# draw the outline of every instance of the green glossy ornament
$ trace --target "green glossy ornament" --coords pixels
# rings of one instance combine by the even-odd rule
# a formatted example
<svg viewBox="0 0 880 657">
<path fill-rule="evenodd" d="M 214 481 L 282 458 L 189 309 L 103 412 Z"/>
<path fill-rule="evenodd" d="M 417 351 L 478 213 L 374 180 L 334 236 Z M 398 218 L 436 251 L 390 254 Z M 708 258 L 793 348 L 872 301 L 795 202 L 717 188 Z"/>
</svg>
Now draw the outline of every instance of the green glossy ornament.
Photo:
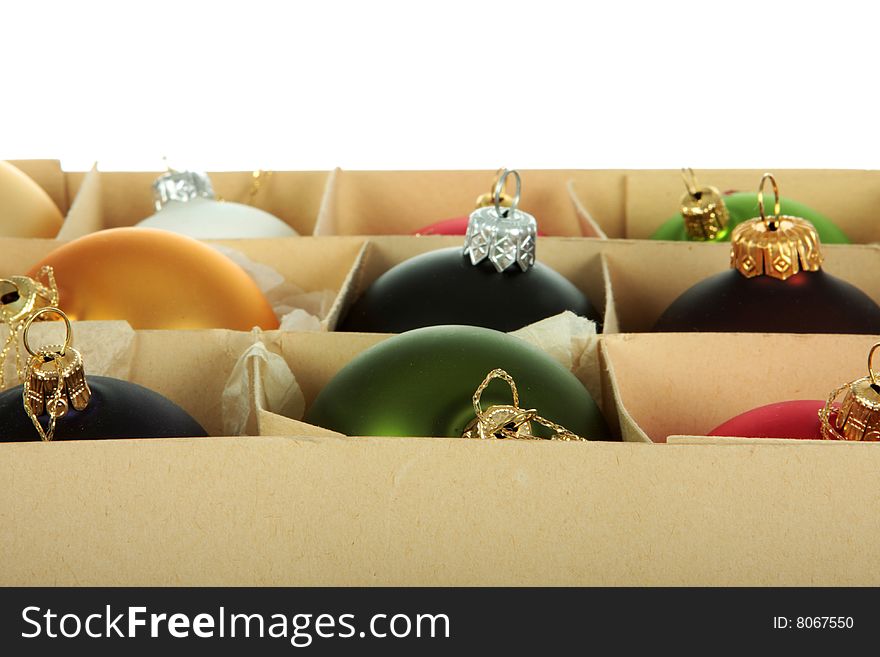
<svg viewBox="0 0 880 657">
<path fill-rule="evenodd" d="M 502 368 L 513 377 L 519 390 L 521 408 L 535 408 L 539 414 L 588 439 L 611 440 L 610 431 L 594 400 L 574 375 L 544 352 L 520 339 L 495 330 L 466 326 L 436 326 L 413 330 L 390 338 L 359 354 L 325 386 L 308 411 L 305 419 L 312 424 L 353 436 L 459 437 L 474 416 L 472 396 L 491 369 Z M 495 404 L 511 404 L 511 393 L 506 383 L 495 380 L 482 395 L 483 409 Z M 535 435 L 550 436 L 549 431 L 535 424 Z"/>
<path fill-rule="evenodd" d="M 801 217 L 810 221 L 817 230 L 822 243 L 849 244 L 850 240 L 832 221 L 820 213 L 799 202 L 783 198 L 781 202 L 781 214 Z M 738 224 L 758 216 L 759 212 L 757 194 L 748 192 L 733 192 L 722 197 L 729 214 L 729 223 L 726 231 L 719 233 L 720 238 L 713 241 L 729 241 L 730 232 Z M 650 238 L 656 240 L 689 241 L 684 219 L 680 212 L 666 221 Z"/>
</svg>

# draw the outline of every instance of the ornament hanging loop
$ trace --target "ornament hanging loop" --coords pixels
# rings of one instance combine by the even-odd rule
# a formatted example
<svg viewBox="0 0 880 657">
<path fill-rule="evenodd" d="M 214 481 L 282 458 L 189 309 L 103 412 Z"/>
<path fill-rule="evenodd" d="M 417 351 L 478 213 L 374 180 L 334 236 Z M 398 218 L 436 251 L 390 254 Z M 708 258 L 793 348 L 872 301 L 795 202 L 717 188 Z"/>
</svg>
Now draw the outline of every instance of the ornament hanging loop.
<svg viewBox="0 0 880 657">
<path fill-rule="evenodd" d="M 779 219 L 781 212 L 781 206 L 778 185 L 774 176 L 770 173 L 765 173 L 762 177 L 759 187 L 757 197 L 760 217 L 769 231 L 774 231 L 778 229 L 779 225 Z M 774 195 L 774 210 L 773 215 L 770 219 L 766 215 L 764 201 L 764 191 L 765 183 L 769 180 L 771 183 Z"/>
<path fill-rule="evenodd" d="M 875 343 L 872 347 L 869 352 L 868 357 L 868 371 L 872 386 L 878 386 L 878 376 L 877 372 L 873 369 L 872 364 L 874 355 L 877 350 L 880 349 L 880 343 Z"/>
<path fill-rule="evenodd" d="M 521 176 L 517 170 L 511 170 L 504 168 L 497 179 L 494 189 L 494 198 L 493 198 L 495 210 L 499 217 L 507 217 L 516 214 L 521 196 Z M 502 200 L 506 186 L 507 179 L 512 173 L 515 178 L 515 192 L 509 208 L 502 213 Z"/>
<path fill-rule="evenodd" d="M 693 198 L 697 198 L 698 193 L 700 188 L 694 171 L 691 167 L 683 168 L 681 170 L 681 174 L 688 194 Z"/>
<path fill-rule="evenodd" d="M 24 326 L 22 337 L 23 344 L 27 352 L 32 356 L 36 357 L 38 354 L 31 348 L 28 338 L 29 331 L 32 324 L 41 315 L 50 313 L 55 314 L 62 318 L 65 324 L 66 333 L 64 342 L 58 355 L 64 356 L 67 349 L 69 348 L 72 337 L 72 328 L 70 320 L 66 314 L 58 308 L 49 306 L 40 309 L 29 317 Z"/>
<path fill-rule="evenodd" d="M 511 390 L 513 403 L 513 407 L 519 407 L 519 400 L 518 391 L 514 379 L 507 372 L 499 368 L 491 371 L 486 377 L 474 393 L 472 400 L 476 417 L 482 422 L 486 422 L 486 417 L 482 409 L 480 400 L 483 393 L 492 380 L 499 379 L 503 380 L 508 383 Z"/>
</svg>

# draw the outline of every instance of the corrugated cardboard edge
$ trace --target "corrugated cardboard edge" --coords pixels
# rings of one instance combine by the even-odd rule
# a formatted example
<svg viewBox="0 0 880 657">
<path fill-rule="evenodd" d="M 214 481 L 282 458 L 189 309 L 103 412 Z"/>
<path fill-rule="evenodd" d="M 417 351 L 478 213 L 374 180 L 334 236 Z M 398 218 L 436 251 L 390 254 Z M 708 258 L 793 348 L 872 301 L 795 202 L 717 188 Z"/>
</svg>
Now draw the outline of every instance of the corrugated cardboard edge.
<svg viewBox="0 0 880 657">
<path fill-rule="evenodd" d="M 568 181 L 566 188 L 570 197 L 584 237 L 591 237 L 603 239 L 608 239 L 607 235 L 585 206 L 576 192 L 574 181 Z"/>
</svg>

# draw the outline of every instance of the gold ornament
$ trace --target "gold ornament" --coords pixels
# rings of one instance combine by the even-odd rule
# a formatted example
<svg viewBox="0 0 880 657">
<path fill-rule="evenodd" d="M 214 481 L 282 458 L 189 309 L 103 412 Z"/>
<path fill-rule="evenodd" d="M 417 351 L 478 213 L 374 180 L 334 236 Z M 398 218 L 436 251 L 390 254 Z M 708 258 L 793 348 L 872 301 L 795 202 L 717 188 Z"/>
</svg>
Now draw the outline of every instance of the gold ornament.
<svg viewBox="0 0 880 657">
<path fill-rule="evenodd" d="M 476 417 L 465 428 L 462 437 L 472 439 L 519 439 L 544 440 L 532 432 L 531 422 L 535 422 L 552 430 L 554 434 L 548 439 L 564 441 L 584 441 L 588 440 L 573 433 L 562 426 L 540 416 L 535 409 L 523 409 L 519 407 L 519 397 L 514 379 L 504 369 L 493 369 L 485 378 L 473 395 L 473 405 Z M 511 388 L 513 405 L 494 405 L 484 412 L 480 403 L 482 393 L 492 380 L 497 378 L 504 380 Z"/>
<path fill-rule="evenodd" d="M 55 238 L 63 222 L 63 216 L 46 191 L 27 175 L 8 162 L 0 161 L 0 236 L 7 237 L 40 238 Z"/>
<path fill-rule="evenodd" d="M 43 441 L 52 441 L 57 420 L 65 415 L 71 407 L 80 412 L 87 408 L 92 393 L 87 385 L 81 353 L 71 346 L 72 330 L 70 320 L 64 312 L 55 307 L 46 307 L 39 310 L 28 318 L 23 330 L 23 344 L 31 357 L 25 372 L 22 397 L 24 408 Z M 28 335 L 31 324 L 42 315 L 49 313 L 57 314 L 63 319 L 66 329 L 65 342 L 61 345 L 48 345 L 34 351 L 29 344 Z M 48 429 L 44 429 L 38 418 L 45 412 L 49 417 Z"/>
<path fill-rule="evenodd" d="M 869 442 L 880 441 L 880 383 L 872 365 L 873 357 L 880 344 L 873 344 L 868 356 L 868 375 L 838 388 L 829 397 L 824 408 L 818 411 L 823 439 L 831 440 L 865 441 Z M 834 406 L 834 402 L 844 390 L 846 394 L 838 410 Z"/>
<path fill-rule="evenodd" d="M 766 173 L 762 178 L 758 193 L 758 200 L 760 216 L 742 223 L 735 227 L 731 235 L 731 266 L 748 278 L 765 275 L 785 281 L 802 270 L 813 272 L 820 270 L 822 259 L 818 234 L 813 224 L 805 219 L 781 214 L 778 186 L 772 174 Z M 773 216 L 767 217 L 765 213 L 763 194 L 764 183 L 768 180 L 772 183 L 775 199 Z"/>
<path fill-rule="evenodd" d="M 723 239 L 728 234 L 729 213 L 719 190 L 711 186 L 700 187 L 692 168 L 682 169 L 682 175 L 687 191 L 680 199 L 681 213 L 684 219 L 686 231 L 690 239 L 696 241 L 707 241 Z"/>
<path fill-rule="evenodd" d="M 53 270 L 49 267 L 42 267 L 35 278 L 20 276 L 14 276 L 7 279 L 0 279 L 0 324 L 5 324 L 8 328 L 8 333 L 0 352 L 0 391 L 6 387 L 5 374 L 5 364 L 10 352 L 14 350 L 17 376 L 20 382 L 23 376 L 21 354 L 18 345 L 18 337 L 29 318 L 39 309 L 58 304 L 59 296 Z"/>
</svg>

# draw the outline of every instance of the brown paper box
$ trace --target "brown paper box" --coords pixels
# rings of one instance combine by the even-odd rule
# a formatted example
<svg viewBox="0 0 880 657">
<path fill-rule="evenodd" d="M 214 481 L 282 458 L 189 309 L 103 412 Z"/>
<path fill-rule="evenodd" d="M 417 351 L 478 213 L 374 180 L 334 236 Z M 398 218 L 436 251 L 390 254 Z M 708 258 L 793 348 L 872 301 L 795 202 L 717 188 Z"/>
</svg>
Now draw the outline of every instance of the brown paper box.
<svg viewBox="0 0 880 657">
<path fill-rule="evenodd" d="M 872 559 L 880 511 L 876 480 L 880 451 L 841 445 L 680 445 L 473 441 L 433 438 L 386 439 L 323 436 L 316 430 L 298 436 L 0 444 L 0 585 L 860 585 L 880 583 L 880 567 Z M 237 353 L 252 342 L 253 335 L 222 331 L 139 331 L 131 378 L 173 398 L 214 432 L 217 426 L 217 395 Z M 309 400 L 347 356 L 384 336 L 316 334 L 275 334 L 299 369 L 300 382 Z M 642 368 L 641 357 L 652 349 L 637 344 L 670 336 L 607 336 L 618 370 L 618 352 Z M 856 343 L 835 354 L 860 349 Z"/>
<path fill-rule="evenodd" d="M 679 170 L 632 170 L 628 171 L 597 171 L 572 182 L 572 191 L 577 205 L 608 238 L 648 239 L 665 221 L 679 212 L 679 201 L 685 190 Z M 880 171 L 848 170 L 793 170 L 773 170 L 783 196 L 799 201 L 828 217 L 855 243 L 880 242 L 880 227 L 874 219 L 880 198 Z M 696 172 L 701 184 L 714 186 L 721 190 L 756 191 L 764 170 L 700 170 Z M 613 198 L 597 190 L 596 181 L 614 176 L 617 196 Z"/>
<path fill-rule="evenodd" d="M 650 334 L 605 336 L 600 347 L 604 375 L 603 383 L 617 409 L 623 440 L 665 442 L 668 436 L 682 436 L 677 442 L 730 442 L 725 440 L 700 438 L 725 421 L 755 407 L 782 401 L 805 399 L 824 400 L 839 387 L 866 374 L 866 356 L 878 336 L 761 334 Z M 755 444 L 768 445 L 773 441 L 755 439 Z M 832 441 L 820 441 L 820 446 L 832 446 Z M 867 450 L 873 443 L 860 443 Z M 803 440 L 793 444 L 802 446 Z"/>
<path fill-rule="evenodd" d="M 411 234 L 435 222 L 456 217 L 466 217 L 473 211 L 476 197 L 491 191 L 496 171 L 347 171 L 336 169 L 315 229 L 315 234 L 362 235 Z M 596 230 L 585 213 L 578 213 L 569 188 L 571 181 L 580 183 L 584 189 L 592 191 L 599 208 L 617 202 L 613 191 L 615 174 L 606 172 L 595 174 L 573 170 L 522 170 L 522 197 L 519 208 L 536 216 L 540 232 L 555 236 L 596 236 Z"/>
<path fill-rule="evenodd" d="M 329 174 L 325 172 L 299 171 L 276 171 L 266 176 L 259 191 L 251 198 L 253 172 L 209 172 L 212 185 L 218 197 L 228 201 L 249 204 L 266 211 L 287 223 L 303 236 L 311 235 L 325 193 Z M 151 184 L 162 172 L 96 172 L 97 195 L 89 213 L 84 213 L 66 225 L 60 237 L 69 240 L 100 229 L 134 225 L 155 213 Z M 69 174 L 71 188 L 75 191 L 87 183 L 85 174 Z"/>
</svg>

